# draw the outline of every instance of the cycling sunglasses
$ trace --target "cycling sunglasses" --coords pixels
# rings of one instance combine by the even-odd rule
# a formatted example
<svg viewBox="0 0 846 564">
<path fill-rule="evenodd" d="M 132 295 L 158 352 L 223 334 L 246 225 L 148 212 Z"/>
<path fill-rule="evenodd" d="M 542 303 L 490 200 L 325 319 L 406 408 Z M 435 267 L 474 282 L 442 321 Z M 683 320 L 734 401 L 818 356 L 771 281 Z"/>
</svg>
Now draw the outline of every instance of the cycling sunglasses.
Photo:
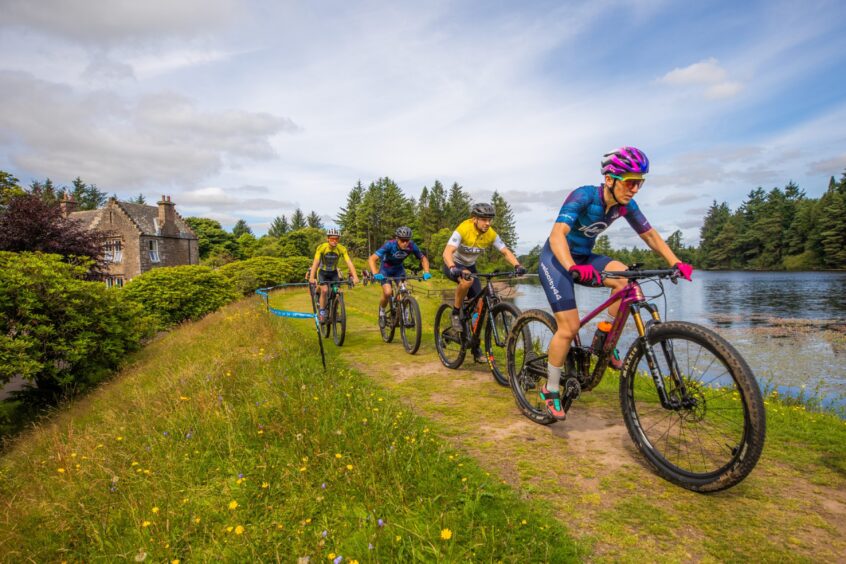
<svg viewBox="0 0 846 564">
<path fill-rule="evenodd" d="M 623 183 L 625 188 L 629 189 L 638 188 L 642 186 L 645 180 L 642 175 L 622 176 L 611 174 L 610 176 L 615 179 Z"/>
<path fill-rule="evenodd" d="M 397 240 L 398 242 L 407 243 L 411 240 L 407 238 L 398 238 Z"/>
</svg>

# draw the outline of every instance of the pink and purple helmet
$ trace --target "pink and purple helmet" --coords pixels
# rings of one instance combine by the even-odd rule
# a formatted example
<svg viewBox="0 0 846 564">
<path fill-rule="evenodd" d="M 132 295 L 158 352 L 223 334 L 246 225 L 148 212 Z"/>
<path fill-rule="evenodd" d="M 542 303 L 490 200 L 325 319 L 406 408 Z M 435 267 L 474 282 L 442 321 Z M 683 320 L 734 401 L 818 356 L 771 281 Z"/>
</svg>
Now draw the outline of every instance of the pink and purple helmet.
<svg viewBox="0 0 846 564">
<path fill-rule="evenodd" d="M 649 161 L 645 154 L 640 150 L 634 147 L 625 146 L 604 155 L 601 162 L 601 170 L 603 175 L 609 174 L 618 175 L 635 173 L 638 174 L 644 174 L 649 172 Z"/>
</svg>

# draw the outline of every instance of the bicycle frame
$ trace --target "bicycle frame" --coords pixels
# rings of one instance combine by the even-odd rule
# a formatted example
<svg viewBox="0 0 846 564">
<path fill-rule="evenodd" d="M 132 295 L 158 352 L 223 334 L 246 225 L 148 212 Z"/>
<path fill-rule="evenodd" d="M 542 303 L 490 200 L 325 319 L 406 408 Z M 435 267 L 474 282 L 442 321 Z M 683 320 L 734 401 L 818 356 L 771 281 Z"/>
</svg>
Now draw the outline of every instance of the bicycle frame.
<svg viewBox="0 0 846 564">
<path fill-rule="evenodd" d="M 645 343 L 648 326 L 652 323 L 659 323 L 661 319 L 656 307 L 646 302 L 640 284 L 631 278 L 624 287 L 611 295 L 606 301 L 580 320 L 580 329 L 584 327 L 599 314 L 618 301 L 620 305 L 601 351 L 593 351 L 597 356 L 597 361 L 592 373 L 588 373 L 589 355 L 582 354 L 577 360 L 583 365 L 577 368 L 589 377 L 584 387 L 589 390 L 598 385 L 607 367 L 609 356 L 617 345 L 629 316 L 633 318 L 638 334 L 638 342 Z M 673 400 L 669 396 L 658 366 L 657 360 L 651 347 L 644 347 L 648 365 L 662 405 L 666 409 L 679 409 L 688 396 L 684 382 L 674 356 L 662 342 L 663 351 L 674 382 L 681 393 L 680 400 Z M 642 308 L 650 313 L 652 320 L 644 323 L 641 313 Z M 585 352 L 578 333 L 574 340 L 574 345 Z M 666 271 L 639 271 L 640 276 L 653 274 L 658 275 Z M 607 272 L 612 276 L 617 273 Z"/>
<path fill-rule="evenodd" d="M 472 276 L 478 278 L 486 278 L 486 283 L 479 295 L 470 300 L 466 300 L 464 305 L 462 306 L 466 313 L 465 318 L 471 329 L 465 338 L 465 343 L 470 347 L 480 344 L 480 337 L 483 325 L 482 321 L 485 319 L 491 326 L 494 333 L 494 338 L 497 343 L 502 343 L 502 339 L 498 332 L 492 312 L 493 307 L 498 303 L 499 298 L 492 286 L 492 278 L 499 276 L 513 276 L 511 272 L 497 272 L 486 274 L 473 274 Z M 478 316 L 475 323 L 471 323 L 473 312 L 477 312 Z"/>
<path fill-rule="evenodd" d="M 391 322 L 394 326 L 398 325 L 401 313 L 398 304 L 402 301 L 403 297 L 408 295 L 411 293 L 405 283 L 408 277 L 400 277 L 398 278 L 386 278 L 387 281 L 391 282 L 394 289 L 391 293 L 389 304 L 393 313 Z M 410 279 L 420 280 L 419 278 L 413 277 Z"/>
</svg>

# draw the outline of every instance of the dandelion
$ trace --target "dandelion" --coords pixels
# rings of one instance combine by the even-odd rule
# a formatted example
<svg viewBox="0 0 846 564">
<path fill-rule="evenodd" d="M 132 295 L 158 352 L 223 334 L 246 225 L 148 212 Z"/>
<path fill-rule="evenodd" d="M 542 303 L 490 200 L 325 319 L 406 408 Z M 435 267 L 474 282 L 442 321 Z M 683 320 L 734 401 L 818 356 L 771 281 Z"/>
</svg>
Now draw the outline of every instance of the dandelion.
<svg viewBox="0 0 846 564">
<path fill-rule="evenodd" d="M 180 564 L 180 560 L 178 559 L 173 559 L 172 561 L 171 559 L 171 564 Z"/>
<path fill-rule="evenodd" d="M 66 472 L 65 468 L 58 468 L 57 471 L 58 473 L 62 474 Z"/>
<path fill-rule="evenodd" d="M 236 526 L 234 531 L 236 535 L 240 535 L 244 533 L 244 527 L 240 525 Z"/>
<path fill-rule="evenodd" d="M 527 520 L 523 519 L 521 523 L 522 525 L 526 525 L 527 524 Z"/>
<path fill-rule="evenodd" d="M 231 510 L 235 510 L 238 506 L 238 502 L 234 500 L 233 500 L 229 503 L 228 508 Z"/>
<path fill-rule="evenodd" d="M 118 436 L 117 438 L 116 436 L 116 441 L 123 441 L 123 437 L 122 436 Z"/>
<path fill-rule="evenodd" d="M 261 489 L 267 489 L 269 487 L 269 483 L 267 482 L 263 482 L 261 487 L 263 488 Z"/>
<path fill-rule="evenodd" d="M 231 533 L 233 531 L 234 527 L 233 526 L 229 526 L 225 528 L 226 532 Z"/>
<path fill-rule="evenodd" d="M 199 524 L 201 522 L 201 518 L 200 517 L 196 517 L 195 516 L 194 521 L 195 524 Z"/>
<path fill-rule="evenodd" d="M 142 527 L 145 528 L 149 527 L 151 524 L 151 522 L 146 520 L 142 522 Z"/>
<path fill-rule="evenodd" d="M 185 396 L 180 396 L 180 401 L 189 401 L 190 399 L 189 397 Z"/>
<path fill-rule="evenodd" d="M 153 507 L 151 511 L 152 511 L 153 514 L 158 514 L 160 510 L 159 507 Z"/>
<path fill-rule="evenodd" d="M 335 456 L 336 459 L 340 459 L 343 458 L 343 455 L 339 453 L 336 453 Z"/>
<path fill-rule="evenodd" d="M 401 541 L 401 538 L 403 538 L 399 535 L 398 534 L 395 538 L 396 543 L 397 542 Z"/>
<path fill-rule="evenodd" d="M 451 539 L 453 534 L 451 530 L 447 528 L 441 530 L 440 537 L 443 540 L 447 540 Z"/>
<path fill-rule="evenodd" d="M 335 553 L 330 553 L 327 555 L 327 559 L 332 560 L 336 557 Z"/>
<path fill-rule="evenodd" d="M 304 472 L 308 469 L 304 466 L 302 467 L 300 467 L 299 470 L 300 472 Z"/>
<path fill-rule="evenodd" d="M 353 470 L 353 465 L 351 464 L 349 464 L 346 466 L 347 470 Z"/>
</svg>

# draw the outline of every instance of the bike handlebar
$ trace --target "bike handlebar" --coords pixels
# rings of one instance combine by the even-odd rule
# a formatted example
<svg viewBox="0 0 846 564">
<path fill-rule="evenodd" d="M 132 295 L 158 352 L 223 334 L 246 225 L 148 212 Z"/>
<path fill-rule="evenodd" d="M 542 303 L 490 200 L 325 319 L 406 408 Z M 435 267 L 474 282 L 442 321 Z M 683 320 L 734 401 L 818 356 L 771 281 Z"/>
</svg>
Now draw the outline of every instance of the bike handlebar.
<svg viewBox="0 0 846 564">
<path fill-rule="evenodd" d="M 484 278 L 489 280 L 495 277 L 517 277 L 518 275 L 513 271 L 505 271 L 503 272 L 481 273 L 469 273 L 469 277 L 465 279 L 475 278 L 479 279 Z M 520 276 L 525 276 L 524 274 Z"/>
<path fill-rule="evenodd" d="M 609 278 L 622 278 L 632 280 L 644 278 L 669 278 L 674 282 L 682 276 L 681 272 L 674 268 L 669 269 L 643 270 L 611 271 L 603 271 L 601 274 L 602 279 Z"/>
</svg>

